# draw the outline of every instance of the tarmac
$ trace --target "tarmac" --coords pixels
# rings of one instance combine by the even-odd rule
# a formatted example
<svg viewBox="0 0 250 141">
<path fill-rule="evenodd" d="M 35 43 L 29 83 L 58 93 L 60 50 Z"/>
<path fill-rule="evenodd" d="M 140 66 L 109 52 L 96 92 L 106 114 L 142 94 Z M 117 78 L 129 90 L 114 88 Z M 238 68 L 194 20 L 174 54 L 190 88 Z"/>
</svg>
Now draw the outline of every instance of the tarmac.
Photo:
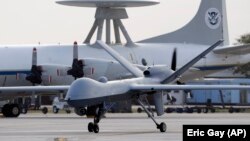
<svg viewBox="0 0 250 141">
<path fill-rule="evenodd" d="M 93 121 L 93 119 L 88 119 L 85 117 L 79 117 L 73 113 L 69 114 L 59 113 L 61 114 L 55 114 L 51 113 L 44 115 L 41 113 L 29 113 L 16 118 L 4 118 L 0 116 L 0 141 L 86 141 L 111 141 L 109 140 L 119 141 L 182 141 L 182 129 L 183 125 L 190 124 L 198 125 L 201 124 L 221 124 L 226 125 L 237 124 L 246 125 L 250 123 L 250 114 L 246 113 L 228 114 L 230 113 L 198 114 L 179 114 L 175 113 L 171 114 L 165 114 L 164 116 L 155 118 L 159 122 L 165 122 L 167 125 L 167 132 L 161 133 L 156 127 L 152 120 L 148 118 L 145 113 L 137 114 L 139 113 L 123 114 L 106 114 L 106 118 L 102 119 L 99 124 L 100 128 L 100 132 L 97 134 L 88 132 L 87 127 L 88 123 Z"/>
</svg>

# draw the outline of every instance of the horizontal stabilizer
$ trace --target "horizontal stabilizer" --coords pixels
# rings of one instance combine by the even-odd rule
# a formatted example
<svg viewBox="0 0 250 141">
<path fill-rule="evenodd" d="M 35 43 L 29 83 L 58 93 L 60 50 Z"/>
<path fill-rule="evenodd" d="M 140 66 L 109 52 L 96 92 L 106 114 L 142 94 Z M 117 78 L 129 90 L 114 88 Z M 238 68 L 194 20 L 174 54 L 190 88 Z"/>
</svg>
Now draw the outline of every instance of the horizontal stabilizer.
<svg viewBox="0 0 250 141">
<path fill-rule="evenodd" d="M 249 54 L 250 52 L 250 44 L 245 44 L 247 45 L 237 45 L 233 46 L 225 47 L 218 48 L 213 51 L 215 54 L 225 54 L 238 55 L 242 55 Z"/>
</svg>

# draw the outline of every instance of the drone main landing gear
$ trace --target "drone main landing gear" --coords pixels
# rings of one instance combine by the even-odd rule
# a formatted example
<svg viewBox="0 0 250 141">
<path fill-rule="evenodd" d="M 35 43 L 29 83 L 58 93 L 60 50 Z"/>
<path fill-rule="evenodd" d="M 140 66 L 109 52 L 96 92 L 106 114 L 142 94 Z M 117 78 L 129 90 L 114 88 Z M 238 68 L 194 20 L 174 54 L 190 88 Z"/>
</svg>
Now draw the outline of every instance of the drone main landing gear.
<svg viewBox="0 0 250 141">
<path fill-rule="evenodd" d="M 152 115 L 151 113 L 150 115 L 150 112 L 144 105 L 140 99 L 138 98 L 137 100 L 140 105 L 141 105 L 144 110 L 153 121 L 156 125 L 157 129 L 158 129 L 162 132 L 166 132 L 167 127 L 165 123 L 163 122 L 159 124 L 154 118 Z"/>
</svg>

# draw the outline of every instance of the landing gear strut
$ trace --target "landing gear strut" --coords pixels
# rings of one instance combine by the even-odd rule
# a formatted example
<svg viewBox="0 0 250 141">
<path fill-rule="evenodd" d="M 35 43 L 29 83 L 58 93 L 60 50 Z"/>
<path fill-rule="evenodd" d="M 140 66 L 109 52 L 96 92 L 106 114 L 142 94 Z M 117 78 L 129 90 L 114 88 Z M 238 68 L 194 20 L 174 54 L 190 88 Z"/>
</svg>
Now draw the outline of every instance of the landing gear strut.
<svg viewBox="0 0 250 141">
<path fill-rule="evenodd" d="M 88 131 L 90 132 L 99 133 L 99 127 L 98 123 L 100 122 L 101 118 L 106 112 L 108 110 L 105 110 L 104 105 L 105 104 L 100 104 L 96 110 L 96 112 L 94 118 L 94 122 L 90 122 L 88 125 Z"/>
<path fill-rule="evenodd" d="M 153 121 L 156 125 L 157 129 L 158 129 L 162 132 L 166 132 L 167 127 L 165 123 L 163 122 L 159 124 L 154 118 L 152 115 L 152 113 L 151 115 L 149 110 L 148 112 L 148 110 L 144 105 L 140 99 L 138 98 L 137 100 L 140 105 L 141 105 L 144 110 Z"/>
</svg>

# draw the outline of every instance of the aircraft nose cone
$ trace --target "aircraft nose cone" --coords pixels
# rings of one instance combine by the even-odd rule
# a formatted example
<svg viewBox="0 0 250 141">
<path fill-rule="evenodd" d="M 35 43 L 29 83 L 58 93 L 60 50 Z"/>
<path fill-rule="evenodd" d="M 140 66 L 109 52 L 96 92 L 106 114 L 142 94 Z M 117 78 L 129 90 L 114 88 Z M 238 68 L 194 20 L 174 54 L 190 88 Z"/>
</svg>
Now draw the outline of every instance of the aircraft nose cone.
<svg viewBox="0 0 250 141">
<path fill-rule="evenodd" d="M 82 93 L 87 92 L 85 91 L 89 88 L 87 88 L 89 84 L 87 83 L 85 79 L 78 79 L 74 81 L 71 85 L 69 89 L 65 98 L 65 100 L 69 101 L 72 100 L 82 99 L 83 97 L 82 98 Z"/>
<path fill-rule="evenodd" d="M 92 102 L 91 104 L 91 100 L 96 99 L 99 95 L 100 97 L 100 93 L 102 93 L 100 89 L 100 82 L 98 82 L 92 79 L 86 78 L 82 78 L 75 80 L 71 85 L 69 89 L 65 98 L 65 99 L 68 103 L 70 105 L 74 107 L 84 107 L 93 104 Z"/>
<path fill-rule="evenodd" d="M 74 100 L 80 100 L 93 98 L 98 90 L 98 82 L 92 79 L 86 78 L 82 78 L 75 80 L 71 85 L 69 89 L 65 98 L 65 100 L 69 101 Z"/>
</svg>

